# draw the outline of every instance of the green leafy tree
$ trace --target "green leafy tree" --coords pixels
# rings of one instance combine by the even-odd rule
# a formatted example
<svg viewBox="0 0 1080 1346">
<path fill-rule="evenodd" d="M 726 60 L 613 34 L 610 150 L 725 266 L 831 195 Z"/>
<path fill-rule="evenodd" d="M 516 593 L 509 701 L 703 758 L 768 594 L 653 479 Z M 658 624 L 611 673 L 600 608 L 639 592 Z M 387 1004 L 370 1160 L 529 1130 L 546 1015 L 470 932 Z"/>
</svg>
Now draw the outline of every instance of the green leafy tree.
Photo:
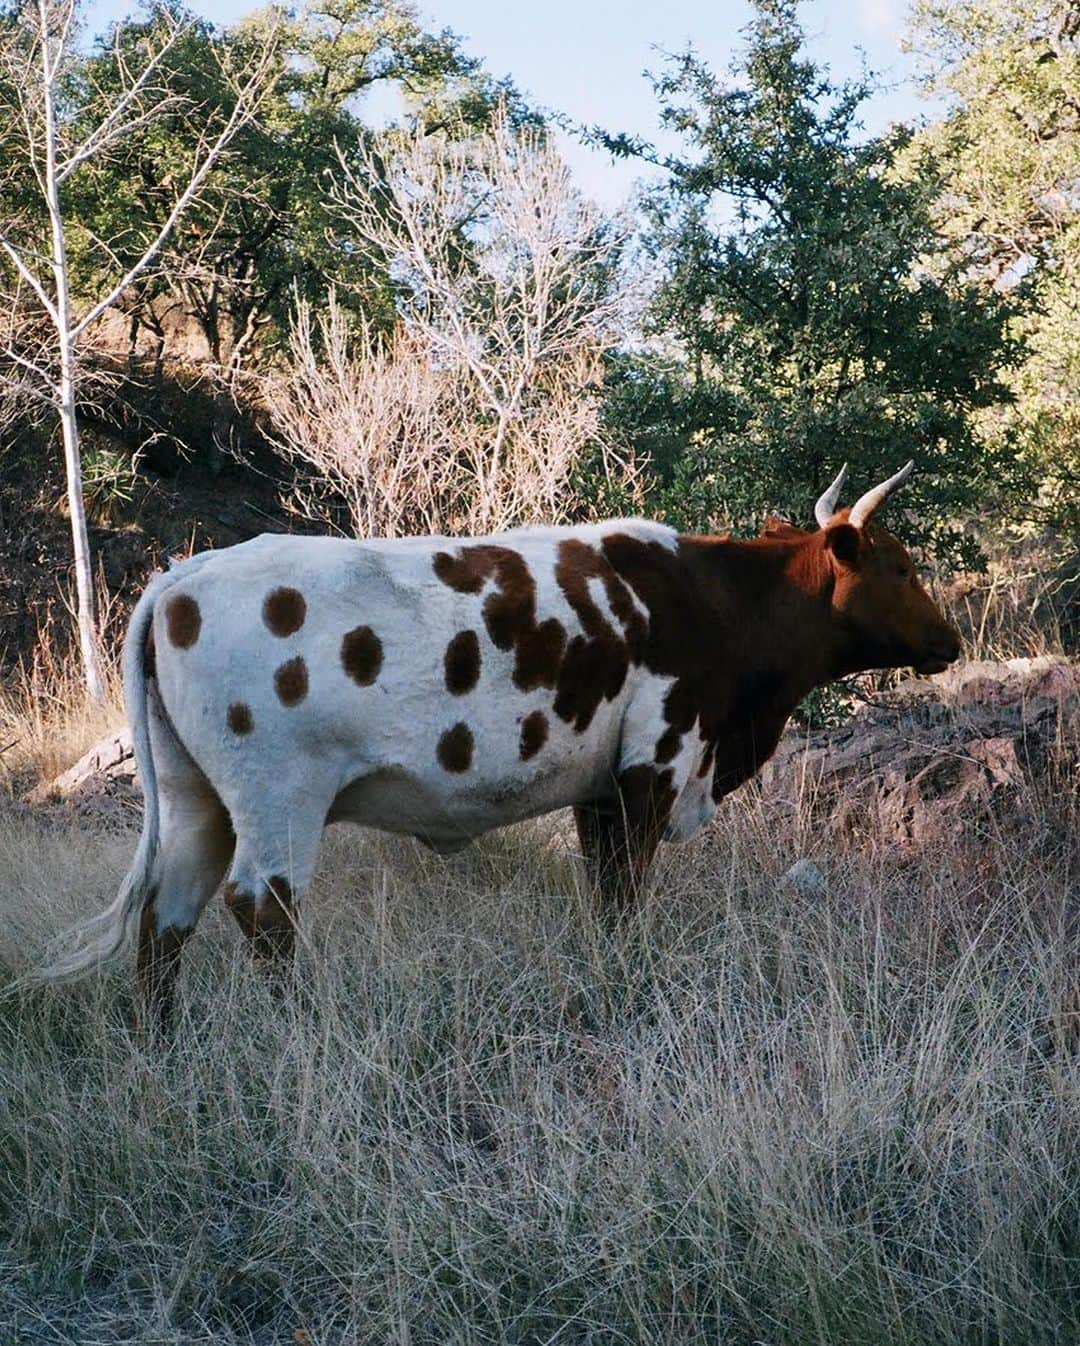
<svg viewBox="0 0 1080 1346">
<path fill-rule="evenodd" d="M 262 46 L 268 28 L 277 34 L 277 71 L 256 120 L 238 135 L 198 204 L 171 239 L 167 266 L 129 298 L 133 341 L 147 328 L 163 355 L 176 308 L 199 326 L 210 366 L 226 380 L 286 341 L 295 298 L 315 302 L 336 282 L 375 326 L 393 321 L 393 300 L 383 279 L 363 267 L 339 239 L 325 190 L 340 149 L 352 154 L 372 137 L 364 121 L 364 97 L 379 85 L 394 85 L 401 94 L 407 122 L 427 128 L 486 124 L 501 96 L 507 95 L 518 116 L 529 116 L 513 92 L 491 80 L 450 31 L 427 32 L 407 0 L 310 0 L 292 12 L 271 7 L 223 29 L 201 20 L 191 24 L 165 75 L 181 106 L 220 105 L 229 95 L 221 70 L 244 66 L 249 50 Z M 192 130 L 187 116 L 159 118 L 94 185 L 84 202 L 83 215 L 121 253 L 136 247 L 166 207 L 174 164 L 188 153 Z M 162 10 L 120 24 L 87 67 L 87 115 L 93 115 L 95 99 L 112 97 L 113 46 L 135 53 L 173 16 Z M 86 249 L 85 283 L 93 290 L 92 249 Z"/>
<path fill-rule="evenodd" d="M 1026 341 L 1026 358 L 1010 378 L 1017 401 L 1005 421 L 1035 465 L 1044 484 L 1040 499 L 1050 518 L 1080 529 L 1080 206 L 1080 9 L 1068 0 L 921 0 L 913 12 L 911 43 L 922 54 L 927 91 L 947 99 L 947 112 L 919 133 L 907 156 L 910 175 L 923 176 L 929 163 L 943 185 L 936 207 L 938 223 L 960 262 L 989 291 L 1010 290 L 1021 306 L 1016 326 Z"/>
<path fill-rule="evenodd" d="M 909 137 L 902 127 L 875 139 L 860 135 L 859 111 L 871 89 L 867 82 L 838 85 L 802 55 L 803 37 L 792 0 L 758 0 L 742 57 L 726 82 L 688 51 L 654 81 L 663 125 L 679 133 L 686 149 L 664 158 L 628 136 L 605 136 L 610 149 L 663 163 L 669 178 L 646 198 L 645 255 L 660 277 L 647 316 L 650 352 L 623 356 L 613 373 L 609 415 L 653 460 L 662 508 L 680 525 L 748 524 L 773 507 L 803 520 L 841 461 L 849 461 L 856 483 L 883 477 L 910 456 L 919 464 L 908 501 L 906 534 L 950 559 L 973 561 L 977 549 L 954 521 L 1010 475 L 1009 444 L 992 447 L 976 434 L 973 414 L 1007 396 L 998 371 L 1016 355 L 1005 331 L 1009 301 L 970 284 L 933 229 L 930 208 L 939 184 L 900 180 L 893 168 Z"/>
</svg>

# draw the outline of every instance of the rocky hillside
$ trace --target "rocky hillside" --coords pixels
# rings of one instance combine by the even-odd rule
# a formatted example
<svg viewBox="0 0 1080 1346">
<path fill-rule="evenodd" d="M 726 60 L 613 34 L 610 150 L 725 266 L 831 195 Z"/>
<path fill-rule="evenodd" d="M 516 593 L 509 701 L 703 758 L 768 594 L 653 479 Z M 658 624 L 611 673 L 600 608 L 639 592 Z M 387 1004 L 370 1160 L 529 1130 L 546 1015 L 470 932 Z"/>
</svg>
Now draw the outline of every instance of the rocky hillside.
<svg viewBox="0 0 1080 1346">
<path fill-rule="evenodd" d="M 1080 781 L 1080 661 L 1046 656 L 995 662 L 964 662 L 937 678 L 912 680 L 864 705 L 842 726 L 810 734 L 789 731 L 763 773 L 761 786 L 773 804 L 794 811 L 808 799 L 836 838 L 870 836 L 885 843 L 931 845 L 947 836 L 977 838 L 987 827 L 1022 827 L 1030 810 L 1041 806 L 1051 796 L 1075 789 Z"/>
</svg>

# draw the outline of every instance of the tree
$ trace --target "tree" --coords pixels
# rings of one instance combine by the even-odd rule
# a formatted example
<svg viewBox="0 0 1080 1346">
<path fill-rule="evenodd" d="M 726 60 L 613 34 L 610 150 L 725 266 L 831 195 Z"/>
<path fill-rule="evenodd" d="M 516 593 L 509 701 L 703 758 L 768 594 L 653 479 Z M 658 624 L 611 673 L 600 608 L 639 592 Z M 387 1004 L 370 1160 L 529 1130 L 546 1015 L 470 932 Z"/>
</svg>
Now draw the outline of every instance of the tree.
<svg viewBox="0 0 1080 1346">
<path fill-rule="evenodd" d="M 1026 339 L 1026 356 L 1009 380 L 1017 399 L 1005 426 L 1014 430 L 1044 479 L 1041 502 L 1051 518 L 1080 528 L 1080 231 L 1077 179 L 1080 162 L 1080 9 L 1068 0 L 923 0 L 914 8 L 910 42 L 922 54 L 926 91 L 947 99 L 947 112 L 920 132 L 908 153 L 908 172 L 919 177 L 929 164 L 943 187 L 935 206 L 936 219 L 962 267 L 990 292 L 1009 290 L 1020 306 L 1017 326 Z"/>
<path fill-rule="evenodd" d="M 76 581 L 78 632 L 88 691 L 95 700 L 105 699 L 94 612 L 93 578 L 83 496 L 77 413 L 80 344 L 94 324 L 158 259 L 171 232 L 195 199 L 232 138 L 253 117 L 265 85 L 272 47 L 265 45 L 243 75 L 229 73 L 236 95 L 224 114 L 213 107 L 198 108 L 201 128 L 191 141 L 189 155 L 167 187 L 169 203 L 161 224 L 127 257 L 118 256 L 106 236 L 93 239 L 96 250 L 110 259 L 94 298 L 79 312 L 73 300 L 69 256 L 72 229 L 70 203 L 83 178 L 114 153 L 127 137 L 184 105 L 160 80 L 166 62 L 190 26 L 163 10 L 160 40 L 133 54 L 114 47 L 115 84 L 112 97 L 102 101 L 90 121 L 78 114 L 86 91 L 80 88 L 80 60 L 75 42 L 78 17 L 76 0 L 25 0 L 4 15 L 0 59 L 0 86 L 5 96 L 0 109 L 0 144 L 20 152 L 4 162 L 12 188 L 12 206 L 0 221 L 0 248 L 9 266 L 12 305 L 22 309 L 28 294 L 46 317 L 50 338 L 46 358 L 29 358 L 14 346 L 4 353 L 19 369 L 39 382 L 54 403 L 62 433 Z"/>
<path fill-rule="evenodd" d="M 352 336 L 336 302 L 320 324 L 302 304 L 292 340 L 292 361 L 284 379 L 272 379 L 268 396 L 281 446 L 348 504 L 351 527 L 361 537 L 413 530 L 488 532 L 522 522 L 566 519 L 577 503 L 569 484 L 582 453 L 600 439 L 598 388 L 603 354 L 614 342 L 617 299 L 610 282 L 619 236 L 581 196 L 552 147 L 535 134 L 517 133 L 499 116 L 489 137 L 461 139 L 426 133 L 390 137 L 377 149 L 341 152 L 333 192 L 341 246 L 384 279 L 395 297 L 396 327 L 388 336 L 370 328 Z"/>
<path fill-rule="evenodd" d="M 792 0 L 758 0 L 733 82 L 716 77 L 691 51 L 679 57 L 655 83 L 663 124 L 682 135 L 686 150 L 660 159 L 650 147 L 625 135 L 603 137 L 612 150 L 662 162 L 669 179 L 646 198 L 645 252 L 661 275 L 646 318 L 652 348 L 620 359 L 613 372 L 610 416 L 652 457 L 668 514 L 681 523 L 699 525 L 713 518 L 742 525 L 778 505 L 802 518 L 842 461 L 850 461 L 855 480 L 879 479 L 910 456 L 919 464 L 909 503 L 908 537 L 933 542 L 940 556 L 971 558 L 975 547 L 951 520 L 1006 477 L 1008 445 L 994 452 L 976 434 L 972 413 L 1007 396 L 998 371 L 1015 356 L 1005 331 L 1008 300 L 979 292 L 942 248 L 929 214 L 938 184 L 899 181 L 894 165 L 909 136 L 902 127 L 874 139 L 860 136 L 858 114 L 871 88 L 866 81 L 838 85 L 801 54 L 803 39 Z"/>
<path fill-rule="evenodd" d="M 325 186 L 337 163 L 337 146 L 350 156 L 372 139 L 363 119 L 364 97 L 382 84 L 401 92 L 409 122 L 424 130 L 486 128 L 505 87 L 492 81 L 449 31 L 426 32 L 405 0 L 310 0 L 292 11 L 268 8 L 224 29 L 202 22 L 192 24 L 163 67 L 163 79 L 182 106 L 194 103 L 228 108 L 234 95 L 222 67 L 240 67 L 265 39 L 268 24 L 276 35 L 274 70 L 257 119 L 241 127 L 221 163 L 166 245 L 166 264 L 144 278 L 128 301 L 133 349 L 149 333 L 163 364 L 166 342 L 164 314 L 178 307 L 200 330 L 206 346 L 206 367 L 224 387 L 288 343 L 292 305 L 297 297 L 316 304 L 335 283 L 343 310 L 385 329 L 394 323 L 392 295 L 378 276 L 362 273 L 363 261 L 337 246 Z M 85 215 L 122 250 L 135 250 L 162 213 L 161 184 L 188 152 L 191 130 L 182 116 L 163 116 L 131 138 L 84 204 Z M 118 26 L 113 40 L 128 54 L 157 41 L 168 16 L 158 12 Z M 107 45 L 86 66 L 107 103 L 116 93 L 117 66 Z M 511 89 L 513 114 L 524 121 L 529 115 Z"/>
</svg>

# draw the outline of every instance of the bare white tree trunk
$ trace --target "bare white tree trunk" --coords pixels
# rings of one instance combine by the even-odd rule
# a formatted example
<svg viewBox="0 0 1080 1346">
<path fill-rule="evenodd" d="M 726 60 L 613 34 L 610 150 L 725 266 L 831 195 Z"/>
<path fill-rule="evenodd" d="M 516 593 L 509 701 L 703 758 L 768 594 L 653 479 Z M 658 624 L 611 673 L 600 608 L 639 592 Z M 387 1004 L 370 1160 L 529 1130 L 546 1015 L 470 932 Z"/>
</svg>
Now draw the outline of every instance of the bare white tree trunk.
<svg viewBox="0 0 1080 1346">
<path fill-rule="evenodd" d="M 71 526 L 77 600 L 77 628 L 88 693 L 96 702 L 105 702 L 105 690 L 100 657 L 100 645 L 95 612 L 93 576 L 82 484 L 82 476 L 75 402 L 74 358 L 70 342 L 63 341 L 60 346 L 61 371 L 59 385 L 59 414 L 63 439 L 68 502 Z"/>
<path fill-rule="evenodd" d="M 184 98 L 157 84 L 166 56 L 189 29 L 191 21 L 172 23 L 157 46 L 147 50 L 140 70 L 131 69 L 116 52 L 120 89 L 113 103 L 84 138 L 76 141 L 58 103 L 59 92 L 78 58 L 72 42 L 79 0 L 36 0 L 36 21 L 13 24 L 0 51 L 0 74 L 15 98 L 0 107 L 6 138 L 21 138 L 39 187 L 48 221 L 48 244 L 33 229 L 19 238 L 0 218 L 0 249 L 13 267 L 19 283 L 34 295 L 52 328 L 51 350 L 39 360 L 30 360 L 10 348 L 4 353 L 46 390 L 57 411 L 62 432 L 77 595 L 77 628 L 88 693 L 97 702 L 105 699 L 82 477 L 76 402 L 79 376 L 78 343 L 85 332 L 155 260 L 174 226 L 194 200 L 236 131 L 252 120 L 271 77 L 275 40 L 273 33 L 254 54 L 244 77 L 234 85 L 235 102 L 231 112 L 209 125 L 199 138 L 185 182 L 164 222 L 136 261 L 80 316 L 73 315 L 61 186 L 70 175 L 112 149 L 135 129 L 168 112 L 175 112 Z"/>
<path fill-rule="evenodd" d="M 41 47 L 45 165 L 43 184 L 50 224 L 59 362 L 59 377 L 56 393 L 63 441 L 68 502 L 72 536 L 77 598 L 76 621 L 88 693 L 99 704 L 106 699 L 95 610 L 92 568 L 83 491 L 76 406 L 76 362 L 71 320 L 65 229 L 59 196 L 55 95 L 56 83 L 52 46 L 48 40 L 47 0 L 39 0 L 39 20 L 43 37 Z"/>
</svg>

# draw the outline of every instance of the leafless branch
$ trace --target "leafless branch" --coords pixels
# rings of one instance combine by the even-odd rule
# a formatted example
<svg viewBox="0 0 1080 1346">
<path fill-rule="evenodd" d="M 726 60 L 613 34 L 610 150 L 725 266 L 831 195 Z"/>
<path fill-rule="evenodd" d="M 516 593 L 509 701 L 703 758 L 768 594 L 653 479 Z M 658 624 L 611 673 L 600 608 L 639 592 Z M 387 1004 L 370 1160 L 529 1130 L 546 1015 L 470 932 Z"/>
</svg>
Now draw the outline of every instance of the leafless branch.
<svg viewBox="0 0 1080 1346">
<path fill-rule="evenodd" d="M 387 275 L 400 293 L 401 331 L 381 348 L 365 328 L 351 344 L 345 317 L 335 300 L 319 325 L 301 305 L 294 328 L 290 375 L 268 397 L 284 451 L 304 461 L 348 503 L 354 529 L 362 535 L 389 534 L 417 527 L 474 532 L 494 531 L 523 521 L 566 519 L 577 506 L 570 483 L 584 449 L 603 442 L 596 396 L 603 353 L 614 340 L 619 300 L 597 277 L 620 242 L 595 209 L 579 195 L 556 152 L 538 140 L 515 137 L 502 119 L 489 140 L 458 142 L 419 133 L 376 157 L 361 149 L 354 159 L 339 150 L 339 173 L 332 193 L 353 252 Z M 625 465 L 612 464 L 613 473 L 627 477 Z"/>
<path fill-rule="evenodd" d="M 150 123 L 182 101 L 177 94 L 164 94 L 156 99 L 151 107 L 141 110 L 125 122 L 126 113 L 148 89 L 152 78 L 160 69 L 166 56 L 173 50 L 180 39 L 192 30 L 193 22 L 172 25 L 161 45 L 155 50 L 141 71 L 132 80 L 120 47 L 120 31 L 115 32 L 113 53 L 116 67 L 131 82 L 101 121 L 73 151 L 57 167 L 58 182 L 62 182 L 80 165 L 140 127 Z"/>
<path fill-rule="evenodd" d="M 154 239 L 138 259 L 103 298 L 90 309 L 72 328 L 72 337 L 77 337 L 115 303 L 122 293 L 144 272 L 160 251 L 177 222 L 200 192 L 205 181 L 239 128 L 250 119 L 266 91 L 268 74 L 273 57 L 272 48 L 266 46 L 255 68 L 241 87 L 230 115 L 214 140 L 206 147 L 200 147 L 187 183 Z"/>
</svg>

